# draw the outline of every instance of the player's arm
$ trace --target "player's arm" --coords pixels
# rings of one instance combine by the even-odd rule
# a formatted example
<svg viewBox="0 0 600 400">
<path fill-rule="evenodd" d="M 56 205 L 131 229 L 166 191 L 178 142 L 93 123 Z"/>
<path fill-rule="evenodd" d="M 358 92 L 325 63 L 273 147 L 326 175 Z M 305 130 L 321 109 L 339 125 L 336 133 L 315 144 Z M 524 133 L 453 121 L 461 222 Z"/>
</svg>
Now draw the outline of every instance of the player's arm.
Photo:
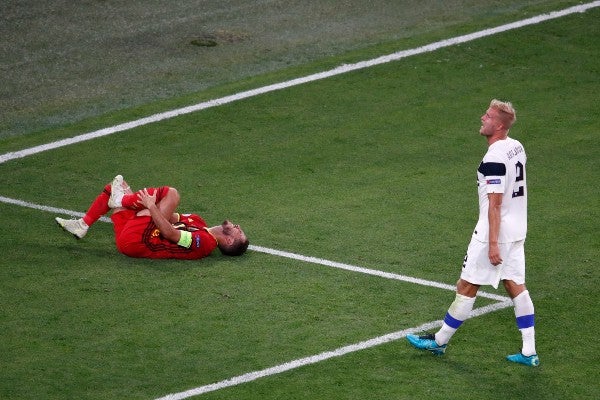
<svg viewBox="0 0 600 400">
<path fill-rule="evenodd" d="M 173 212 L 169 217 L 169 221 L 171 224 L 175 224 L 179 222 L 180 220 L 180 214 L 176 212 Z"/>
<path fill-rule="evenodd" d="M 172 224 L 165 217 L 157 206 L 156 203 L 156 192 L 151 196 L 145 188 L 139 193 L 140 201 L 146 208 L 149 211 L 153 221 L 156 225 L 163 237 L 174 243 L 178 243 L 181 238 L 182 232 L 174 228 Z"/>
<path fill-rule="evenodd" d="M 489 235 L 489 259 L 492 265 L 498 265 L 502 263 L 498 242 L 500 229 L 501 215 L 501 209 L 503 194 L 501 193 L 488 193 L 488 200 L 489 204 L 488 213 Z"/>
</svg>

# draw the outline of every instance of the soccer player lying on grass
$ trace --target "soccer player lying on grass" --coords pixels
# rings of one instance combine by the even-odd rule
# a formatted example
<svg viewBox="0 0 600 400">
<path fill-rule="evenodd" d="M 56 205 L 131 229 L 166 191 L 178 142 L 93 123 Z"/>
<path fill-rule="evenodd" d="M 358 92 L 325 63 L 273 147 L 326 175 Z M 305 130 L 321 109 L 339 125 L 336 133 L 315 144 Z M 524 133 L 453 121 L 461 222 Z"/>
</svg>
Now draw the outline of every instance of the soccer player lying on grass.
<svg viewBox="0 0 600 400">
<path fill-rule="evenodd" d="M 193 214 L 180 214 L 175 212 L 180 200 L 179 192 L 174 188 L 166 186 L 144 189 L 134 193 L 120 175 L 116 175 L 111 184 L 107 184 L 91 205 L 83 218 L 70 220 L 55 218 L 59 226 L 79 239 L 83 238 L 91 225 L 112 209 L 111 218 L 113 222 L 117 249 L 122 253 L 130 257 L 145 258 L 197 259 L 207 257 L 217 246 L 223 255 L 240 256 L 248 249 L 249 241 L 241 228 L 227 220 L 220 225 L 209 227 L 200 216 Z"/>
</svg>

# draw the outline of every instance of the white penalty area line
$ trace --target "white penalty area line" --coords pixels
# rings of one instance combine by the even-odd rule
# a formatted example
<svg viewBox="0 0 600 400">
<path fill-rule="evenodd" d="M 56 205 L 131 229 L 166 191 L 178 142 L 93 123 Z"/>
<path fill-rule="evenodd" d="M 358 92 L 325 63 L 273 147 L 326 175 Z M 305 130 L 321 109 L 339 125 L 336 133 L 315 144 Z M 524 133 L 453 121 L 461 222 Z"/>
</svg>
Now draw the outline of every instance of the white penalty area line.
<svg viewBox="0 0 600 400">
<path fill-rule="evenodd" d="M 577 13 L 583 13 L 590 9 L 600 6 L 600 0 L 575 6 L 492 28 L 436 42 L 416 48 L 401 51 L 369 60 L 350 64 L 345 64 L 330 70 L 250 90 L 177 109 L 152 115 L 147 117 L 65 139 L 21 150 L 0 155 L 0 164 L 14 159 L 18 159 L 42 152 L 94 139 L 183 115 L 271 92 L 370 67 L 395 61 L 412 56 L 435 51 L 439 49 L 464 43 L 485 37 Z"/>
<path fill-rule="evenodd" d="M 327 351 L 319 354 L 298 359 L 265 369 L 251 372 L 231 378 L 215 383 L 195 388 L 178 393 L 170 394 L 155 400 L 182 400 L 187 398 L 254 381 L 261 378 L 275 375 L 298 368 L 314 364 L 351 353 L 367 349 L 401 339 L 412 333 L 430 330 L 441 326 L 444 321 L 438 320 L 423 324 L 419 326 L 387 334 L 354 344 L 342 347 L 331 351 Z M 497 303 L 475 309 L 471 313 L 470 318 L 483 315 L 491 312 L 496 311 L 512 306 L 512 301 L 508 300 L 500 303 Z"/>
</svg>

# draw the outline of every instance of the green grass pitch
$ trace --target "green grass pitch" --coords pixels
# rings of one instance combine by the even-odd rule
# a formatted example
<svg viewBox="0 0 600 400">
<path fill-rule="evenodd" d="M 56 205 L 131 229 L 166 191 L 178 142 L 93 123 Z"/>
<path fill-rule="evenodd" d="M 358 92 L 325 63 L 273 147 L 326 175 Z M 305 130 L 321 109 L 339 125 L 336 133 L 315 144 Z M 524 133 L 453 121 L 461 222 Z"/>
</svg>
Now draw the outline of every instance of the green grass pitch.
<svg viewBox="0 0 600 400">
<path fill-rule="evenodd" d="M 182 195 L 181 209 L 197 212 L 213 225 L 228 217 L 244 227 L 252 244 L 361 267 L 454 285 L 477 214 L 475 170 L 487 146 L 479 135 L 480 117 L 492 97 L 513 101 L 518 119 L 510 134 L 523 142 L 528 153 L 529 229 L 527 244 L 528 284 L 536 309 L 536 336 L 541 365 L 537 370 L 507 363 L 503 357 L 520 349 L 520 338 L 511 306 L 468 320 L 455 335 L 443 358 L 414 350 L 402 339 L 197 396 L 201 399 L 592 399 L 600 397 L 596 371 L 600 353 L 596 338 L 598 329 L 599 169 L 600 8 L 410 58 L 263 95 L 0 164 L 0 196 L 42 206 L 83 212 L 105 183 L 121 172 L 134 188 L 166 184 L 177 187 Z M 98 222 L 84 239 L 77 242 L 54 225 L 55 213 L 1 201 L 0 206 L 0 399 L 153 399 L 265 369 L 441 319 L 454 295 L 449 291 L 252 251 L 234 260 L 216 254 L 199 262 L 129 259 L 115 251 L 110 223 Z M 480 29 L 480 24 L 463 22 L 410 37 L 356 49 L 289 68 L 219 84 L 205 90 L 17 135 L 7 135 L 0 140 L 0 154 L 95 130 L 161 111 L 280 81 Z M 536 11 L 551 11 L 575 2 L 549 2 L 531 7 Z M 476 308 L 496 301 L 479 298 Z"/>
</svg>

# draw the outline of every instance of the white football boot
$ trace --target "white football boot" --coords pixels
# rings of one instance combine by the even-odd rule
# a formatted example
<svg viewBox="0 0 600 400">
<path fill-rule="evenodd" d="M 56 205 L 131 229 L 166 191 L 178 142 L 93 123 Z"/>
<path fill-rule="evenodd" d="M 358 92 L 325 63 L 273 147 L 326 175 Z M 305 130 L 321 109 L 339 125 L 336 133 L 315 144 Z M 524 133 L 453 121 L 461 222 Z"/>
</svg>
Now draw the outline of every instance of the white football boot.
<svg viewBox="0 0 600 400">
<path fill-rule="evenodd" d="M 74 238 L 81 239 L 86 235 L 89 228 L 82 219 L 71 219 L 69 220 L 57 217 L 56 216 L 55 220 L 58 225 L 64 230 L 70 233 L 76 237 Z"/>
<path fill-rule="evenodd" d="M 122 200 L 125 193 L 125 189 L 123 187 L 123 175 L 117 175 L 113 180 L 111 184 L 111 194 L 108 202 L 108 206 L 113 209 L 122 207 Z"/>
</svg>

